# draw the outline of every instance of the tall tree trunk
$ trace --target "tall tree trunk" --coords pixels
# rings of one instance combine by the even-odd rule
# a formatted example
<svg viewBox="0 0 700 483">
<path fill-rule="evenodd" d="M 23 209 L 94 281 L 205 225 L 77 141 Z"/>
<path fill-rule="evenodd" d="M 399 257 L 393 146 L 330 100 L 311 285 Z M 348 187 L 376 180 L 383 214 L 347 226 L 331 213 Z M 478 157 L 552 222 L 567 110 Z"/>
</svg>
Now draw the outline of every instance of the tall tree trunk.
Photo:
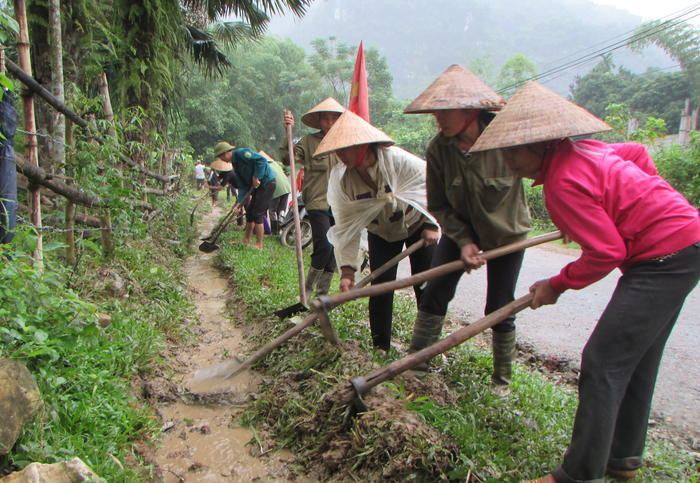
<svg viewBox="0 0 700 483">
<path fill-rule="evenodd" d="M 20 31 L 19 35 L 18 50 L 20 66 L 27 74 L 32 75 L 28 29 L 25 0 L 14 0 L 14 8 Z M 38 167 L 37 143 L 35 134 L 36 130 L 33 95 L 31 90 L 25 89 L 23 95 L 25 130 L 32 134 L 26 134 L 27 158 L 31 164 Z M 31 218 L 33 224 L 37 227 L 41 227 L 41 197 L 38 184 L 30 184 L 32 212 Z M 40 228 L 37 235 L 37 247 L 33 255 L 38 267 L 43 269 L 43 235 Z"/>
<path fill-rule="evenodd" d="M 99 87 L 102 99 L 103 105 L 103 110 L 106 121 L 110 124 L 109 133 L 111 136 L 115 136 L 116 132 L 114 128 L 114 116 L 112 107 L 110 94 L 108 80 L 105 72 L 101 72 L 99 78 Z"/>
<path fill-rule="evenodd" d="M 60 0 L 49 0 L 49 20 L 51 75 L 51 92 L 61 103 L 65 103 L 63 69 L 63 57 Z M 50 134 L 51 138 L 48 148 L 49 154 L 49 158 L 58 171 L 64 172 L 65 160 L 65 144 L 66 132 L 65 119 L 63 114 L 55 110 L 51 110 Z"/>
<path fill-rule="evenodd" d="M 66 242 L 67 246 L 66 253 L 66 258 L 69 264 L 74 264 L 76 260 L 75 236 L 73 230 L 75 226 L 75 205 L 73 201 L 69 199 L 66 199 L 66 209 L 65 213 L 66 223 Z M 66 130 L 66 144 L 72 148 L 74 145 L 73 128 L 73 124 L 71 121 L 67 121 Z M 70 178 L 67 182 L 67 184 L 72 185 L 73 183 L 72 179 L 73 173 L 71 169 L 68 169 L 66 173 Z"/>
</svg>

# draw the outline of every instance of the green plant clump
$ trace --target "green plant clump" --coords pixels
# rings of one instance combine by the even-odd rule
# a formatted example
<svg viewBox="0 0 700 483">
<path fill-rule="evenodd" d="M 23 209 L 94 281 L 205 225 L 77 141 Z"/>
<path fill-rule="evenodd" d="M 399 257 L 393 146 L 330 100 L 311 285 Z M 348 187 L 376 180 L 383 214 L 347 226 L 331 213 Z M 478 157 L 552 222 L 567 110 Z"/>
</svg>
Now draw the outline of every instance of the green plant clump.
<svg viewBox="0 0 700 483">
<path fill-rule="evenodd" d="M 32 424 L 27 425 L 10 454 L 0 461 L 0 467 L 20 468 L 32 462 L 52 463 L 78 457 L 108 481 L 145 481 L 147 466 L 140 458 L 137 443 L 158 433 L 158 420 L 139 398 L 134 383 L 157 367 L 166 337 L 179 338 L 185 333 L 182 321 L 193 314 L 182 280 L 182 258 L 194 233 L 188 224 L 188 201 L 176 199 L 163 203 L 165 221 L 152 222 L 153 239 L 148 233 L 117 246 L 110 261 L 103 260 L 99 243 L 89 238 L 78 240 L 78 262 L 70 268 L 61 264 L 56 250 L 64 246 L 49 235 L 45 242 L 44 270 L 37 270 L 23 247 L 33 248 L 32 233 L 19 233 L 13 249 L 0 246 L 0 348 L 0 356 L 23 361 L 37 381 L 45 406 Z M 114 294 L 104 280 L 109 273 L 117 273 L 124 282 L 124 293 Z M 112 322 L 103 329 L 97 323 L 97 313 L 109 314 Z M 156 239 L 158 235 L 172 236 L 175 244 Z"/>
</svg>

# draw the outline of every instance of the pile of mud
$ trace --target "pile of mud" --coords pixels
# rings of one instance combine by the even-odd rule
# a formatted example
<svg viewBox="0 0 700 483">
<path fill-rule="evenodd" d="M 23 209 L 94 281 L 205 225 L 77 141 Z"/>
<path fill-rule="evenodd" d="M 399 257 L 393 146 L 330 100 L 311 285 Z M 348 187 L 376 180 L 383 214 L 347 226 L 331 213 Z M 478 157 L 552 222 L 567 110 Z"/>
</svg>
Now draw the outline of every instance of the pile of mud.
<svg viewBox="0 0 700 483">
<path fill-rule="evenodd" d="M 289 343 L 264 361 L 265 366 L 259 369 L 264 375 L 264 381 L 259 388 L 257 399 L 249 408 L 247 415 L 256 427 L 296 454 L 300 465 L 321 479 L 374 480 L 385 478 L 394 480 L 415 479 L 422 481 L 445 479 L 459 457 L 457 448 L 414 412 L 405 408 L 406 401 L 421 396 L 428 396 L 444 406 L 454 401 L 454 397 L 439 377 L 432 374 L 422 379 L 407 377 L 386 387 L 373 388 L 364 398 L 369 411 L 357 413 L 352 406 L 338 401 L 338 395 L 350 378 L 366 374 L 378 368 L 369 361 L 366 351 L 353 341 L 343 342 L 342 347 L 332 347 L 322 337 L 308 333 Z"/>
</svg>

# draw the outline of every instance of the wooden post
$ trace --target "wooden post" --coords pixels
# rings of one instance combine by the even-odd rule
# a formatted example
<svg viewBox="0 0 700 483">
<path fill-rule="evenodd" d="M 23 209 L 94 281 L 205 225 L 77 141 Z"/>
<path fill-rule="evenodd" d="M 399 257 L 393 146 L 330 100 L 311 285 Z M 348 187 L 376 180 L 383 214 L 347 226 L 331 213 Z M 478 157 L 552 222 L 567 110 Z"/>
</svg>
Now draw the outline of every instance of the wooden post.
<svg viewBox="0 0 700 483">
<path fill-rule="evenodd" d="M 110 259 L 113 254 L 112 226 L 111 221 L 111 216 L 109 210 L 105 210 L 102 216 L 100 217 L 102 222 L 102 228 L 104 228 L 101 233 L 102 243 L 105 257 Z"/>
<path fill-rule="evenodd" d="M 678 143 L 683 146 L 688 145 L 690 138 L 689 132 L 691 123 L 690 106 L 690 99 L 686 98 L 684 108 L 681 114 L 678 137 Z"/>
<path fill-rule="evenodd" d="M 296 174 L 294 152 L 293 137 L 291 124 L 286 126 L 287 139 L 290 167 L 292 176 L 291 191 L 293 203 L 294 226 L 295 234 L 295 241 L 299 280 L 300 302 L 307 307 L 307 295 L 305 290 L 305 286 L 303 256 L 300 235 L 301 237 L 301 231 L 296 185 Z"/>
<path fill-rule="evenodd" d="M 74 264 L 76 261 L 75 238 L 74 234 L 75 222 L 75 205 L 72 201 L 68 200 L 67 201 L 65 210 L 66 226 L 65 240 L 67 245 L 66 252 L 66 259 L 69 264 Z"/>
<path fill-rule="evenodd" d="M 20 68 L 28 75 L 32 76 L 28 25 L 26 13 L 26 0 L 14 0 L 14 9 L 20 32 L 17 46 L 20 64 Z M 23 92 L 23 101 L 25 124 L 25 128 L 30 134 L 26 135 L 27 158 L 31 164 L 38 166 L 37 142 L 35 134 L 36 128 L 33 94 L 26 88 Z M 41 197 L 38 185 L 31 184 L 30 188 L 32 212 L 31 219 L 35 227 L 41 227 Z M 37 240 L 37 247 L 33 255 L 38 268 L 43 269 L 43 235 L 41 229 L 38 229 Z"/>
<path fill-rule="evenodd" d="M 110 126 L 108 133 L 112 136 L 116 136 L 116 131 L 114 127 L 114 116 L 111 101 L 108 82 L 105 72 L 101 72 L 99 78 L 99 88 L 102 99 L 103 105 L 103 110 L 105 118 Z"/>
<path fill-rule="evenodd" d="M 51 77 L 51 92 L 61 104 L 65 102 L 63 68 L 63 58 L 61 22 L 60 0 L 49 0 L 49 23 L 50 45 Z M 65 118 L 63 114 L 57 111 L 50 110 L 50 115 L 51 137 L 48 144 L 49 162 L 58 169 L 56 170 L 64 171 L 65 161 L 65 143 L 66 131 Z"/>
<path fill-rule="evenodd" d="M 75 218 L 76 212 L 75 207 L 75 203 L 69 199 L 66 199 L 66 207 L 65 211 L 66 225 L 66 230 L 67 228 L 65 239 L 67 245 L 66 256 L 68 263 L 73 264 L 76 262 L 75 235 L 73 230 L 75 226 Z M 66 142 L 68 146 L 72 147 L 74 142 L 73 135 L 73 123 L 69 120 L 67 120 L 66 127 Z M 71 177 L 66 183 L 72 186 L 73 182 Z M 68 171 L 66 174 L 72 177 L 73 173 Z"/>
</svg>

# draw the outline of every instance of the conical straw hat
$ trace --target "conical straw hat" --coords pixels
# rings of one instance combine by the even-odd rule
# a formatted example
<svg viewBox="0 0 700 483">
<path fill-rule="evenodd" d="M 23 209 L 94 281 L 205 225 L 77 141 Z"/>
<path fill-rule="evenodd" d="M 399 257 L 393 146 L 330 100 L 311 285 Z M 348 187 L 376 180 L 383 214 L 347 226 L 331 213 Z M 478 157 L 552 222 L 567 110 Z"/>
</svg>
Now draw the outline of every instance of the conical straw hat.
<svg viewBox="0 0 700 483">
<path fill-rule="evenodd" d="M 474 74 L 460 65 L 454 64 L 449 67 L 404 110 L 405 114 L 416 113 L 429 113 L 440 110 L 453 109 L 471 109 L 500 110 L 505 104 L 504 99 L 482 81 Z"/>
<path fill-rule="evenodd" d="M 378 143 L 389 145 L 394 144 L 394 141 L 386 134 L 352 112 L 347 110 L 333 125 L 323 138 L 313 156 L 317 156 L 344 148 L 363 144 Z"/>
<path fill-rule="evenodd" d="M 486 128 L 471 148 L 470 152 L 517 146 L 544 141 L 587 135 L 610 130 L 610 126 L 583 108 L 567 100 L 535 81 L 530 81 L 512 96 L 507 105 Z"/>
<path fill-rule="evenodd" d="M 305 113 L 301 118 L 302 123 L 308 126 L 316 129 L 320 129 L 320 113 L 327 112 L 332 112 L 343 113 L 346 109 L 332 97 L 329 97 Z"/>
<path fill-rule="evenodd" d="M 263 152 L 262 150 L 257 153 L 259 154 L 268 160 L 274 161 L 273 158 L 264 151 Z"/>
<path fill-rule="evenodd" d="M 210 165 L 211 169 L 218 171 L 225 172 L 231 171 L 233 168 L 232 164 L 219 159 L 215 159 Z"/>
</svg>

